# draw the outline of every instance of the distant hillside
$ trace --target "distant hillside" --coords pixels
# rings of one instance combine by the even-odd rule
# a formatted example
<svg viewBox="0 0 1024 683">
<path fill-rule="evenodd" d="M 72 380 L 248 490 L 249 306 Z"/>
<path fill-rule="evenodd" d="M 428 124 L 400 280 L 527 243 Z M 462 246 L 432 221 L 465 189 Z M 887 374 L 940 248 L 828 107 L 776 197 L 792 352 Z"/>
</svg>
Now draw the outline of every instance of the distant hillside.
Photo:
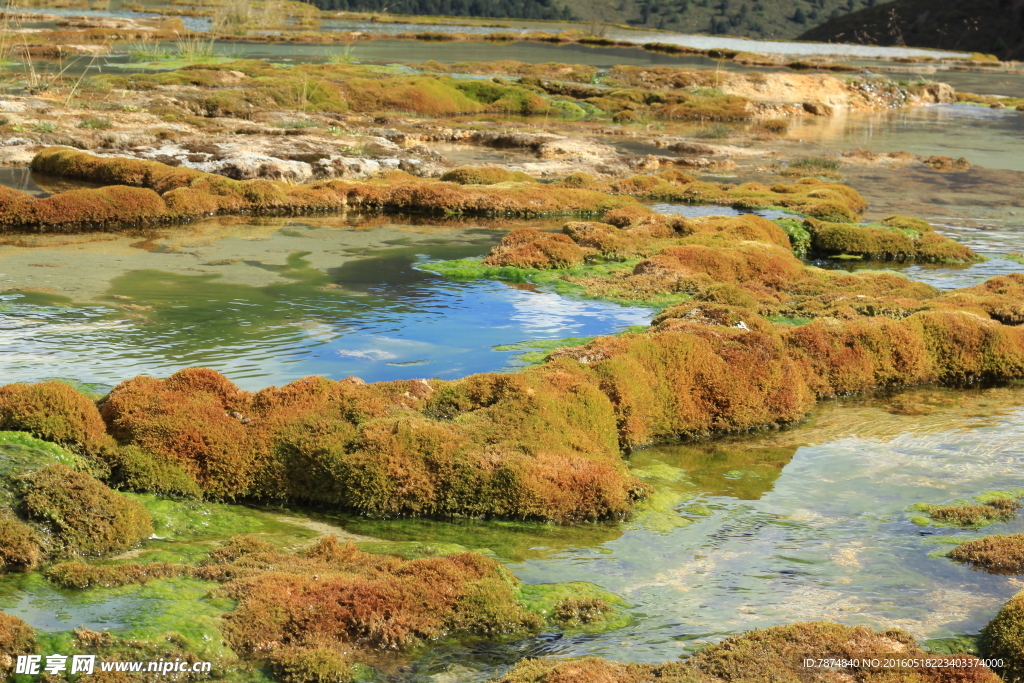
<svg viewBox="0 0 1024 683">
<path fill-rule="evenodd" d="M 914 47 L 927 47 L 994 54 L 1003 59 L 1024 59 L 1024 0 L 897 0 L 833 19 L 804 33 L 800 38 L 817 41 L 853 42 L 883 45 L 904 45 Z"/>
<path fill-rule="evenodd" d="M 706 33 L 761 38 L 792 39 L 810 28 L 830 19 L 875 4 L 876 0 L 563 0 L 566 6 L 583 21 L 601 21 L 690 33 Z"/>
<path fill-rule="evenodd" d="M 564 4 L 553 0 L 305 0 L 323 10 L 385 12 L 396 14 L 458 16 L 555 20 L 572 20 L 577 18 Z"/>
<path fill-rule="evenodd" d="M 586 22 L 628 24 L 635 26 L 693 33 L 707 33 L 762 38 L 791 39 L 810 28 L 830 19 L 874 4 L 878 0 L 306 0 L 322 9 L 383 12 L 394 14 L 407 14 L 539 19 L 574 19 Z"/>
</svg>

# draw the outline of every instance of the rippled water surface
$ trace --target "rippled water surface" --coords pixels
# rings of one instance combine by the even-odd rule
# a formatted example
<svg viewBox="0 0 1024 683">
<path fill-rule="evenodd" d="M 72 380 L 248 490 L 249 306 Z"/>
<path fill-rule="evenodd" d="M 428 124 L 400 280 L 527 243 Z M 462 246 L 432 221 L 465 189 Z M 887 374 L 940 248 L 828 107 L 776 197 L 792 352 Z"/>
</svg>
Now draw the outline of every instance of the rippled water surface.
<svg viewBox="0 0 1024 683">
<path fill-rule="evenodd" d="M 481 228 L 387 226 L 365 229 L 326 227 L 289 221 L 285 226 L 219 226 L 214 234 L 185 230 L 149 240 L 101 236 L 101 241 L 50 247 L 0 246 L 0 287 L 24 290 L 0 295 L 0 375 L 3 381 L 33 381 L 56 376 L 111 385 L 137 374 L 164 376 L 186 366 L 214 367 L 251 390 L 319 373 L 334 378 L 356 375 L 370 381 L 416 377 L 453 378 L 517 364 L 514 351 L 496 351 L 491 347 L 523 341 L 608 334 L 650 321 L 651 310 L 595 301 L 572 301 L 553 294 L 491 281 L 455 282 L 416 269 L 417 262 L 484 255 L 503 233 Z"/>
<path fill-rule="evenodd" d="M 975 105 L 959 104 L 903 108 L 876 112 L 855 112 L 832 117 L 805 117 L 795 120 L 789 137 L 842 150 L 866 149 L 878 152 L 904 151 L 926 156 L 935 155 L 967 158 L 972 164 L 990 169 L 1024 171 L 1024 116 L 1014 110 L 997 110 Z"/>
</svg>

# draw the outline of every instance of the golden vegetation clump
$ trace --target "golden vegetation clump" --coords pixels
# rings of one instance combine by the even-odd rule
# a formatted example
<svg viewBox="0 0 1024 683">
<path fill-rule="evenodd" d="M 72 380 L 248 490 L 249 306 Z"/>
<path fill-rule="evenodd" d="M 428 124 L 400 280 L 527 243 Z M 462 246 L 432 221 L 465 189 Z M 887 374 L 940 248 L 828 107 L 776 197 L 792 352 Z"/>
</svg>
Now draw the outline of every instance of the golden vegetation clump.
<svg viewBox="0 0 1024 683">
<path fill-rule="evenodd" d="M 489 266 L 511 266 L 519 268 L 537 268 L 566 267 L 582 263 L 584 259 L 584 252 L 576 242 L 566 235 L 541 232 L 530 228 L 519 228 L 509 232 L 484 260 L 483 264 Z"/>
<path fill-rule="evenodd" d="M 20 506 L 26 518 L 38 523 L 51 534 L 51 541 L 54 553 L 72 555 L 103 555 L 122 552 L 136 545 L 153 534 L 151 517 L 142 505 L 115 492 L 93 477 L 83 472 L 77 472 L 62 464 L 53 464 L 39 471 L 19 476 Z"/>
<path fill-rule="evenodd" d="M 189 369 L 178 372 L 165 380 L 142 376 L 122 383 L 104 399 L 102 410 L 114 437 L 154 456 L 156 462 L 168 462 L 187 472 L 205 494 L 217 498 L 233 498 L 247 491 L 252 481 L 255 455 L 246 425 L 229 414 L 244 406 L 247 397 L 224 377 L 210 370 Z"/>
<path fill-rule="evenodd" d="M 616 208 L 640 206 L 636 200 L 587 189 L 545 186 L 535 183 L 466 184 L 423 179 L 397 171 L 364 182 L 328 180 L 302 186 L 267 180 L 238 181 L 188 168 L 171 167 L 159 162 L 119 158 L 102 158 L 68 148 L 43 149 L 33 160 L 33 170 L 57 176 L 112 184 L 108 187 L 70 191 L 39 199 L 9 188 L 0 188 L 0 230 L 68 232 L 189 220 L 209 215 L 239 213 L 296 214 L 347 209 L 422 213 L 500 216 L 599 215 Z M 469 173 L 458 175 L 457 180 L 474 180 Z"/>
<path fill-rule="evenodd" d="M 244 656 L 260 658 L 279 648 L 288 652 L 307 651 L 326 644 L 347 646 L 351 650 L 406 650 L 421 642 L 452 634 L 496 636 L 529 631 L 540 626 L 536 617 L 524 611 L 516 598 L 515 581 L 496 561 L 475 553 L 404 560 L 393 556 L 362 553 L 352 544 L 340 545 L 335 537 L 326 537 L 302 556 L 286 555 L 248 542 L 241 548 L 226 548 L 227 553 L 211 555 L 210 562 L 197 575 L 227 582 L 218 592 L 239 602 L 235 610 L 226 616 L 224 634 L 234 650 Z"/>
<path fill-rule="evenodd" d="M 440 179 L 446 182 L 453 182 L 465 185 L 489 185 L 512 182 L 537 182 L 534 178 L 525 173 L 518 171 L 510 171 L 498 166 L 460 166 L 442 175 Z"/>
<path fill-rule="evenodd" d="M 1024 274 L 1014 273 L 1009 275 L 994 277 L 976 286 L 948 292 L 934 302 L 934 307 L 944 309 L 968 311 L 1000 321 L 1004 324 L 1016 326 L 1024 323 Z"/>
<path fill-rule="evenodd" d="M 16 519 L 0 518 L 0 573 L 18 571 L 28 571 L 34 569 L 41 560 L 43 556 L 39 541 L 34 530 L 29 526 Z"/>
<path fill-rule="evenodd" d="M 960 505 L 938 506 L 930 510 L 929 514 L 932 519 L 942 522 L 948 522 L 964 526 L 973 526 L 993 520 L 1006 521 L 1015 518 L 1018 510 L 1022 505 L 1017 501 L 1005 498 L 997 498 L 983 504 L 973 505 Z"/>
<path fill-rule="evenodd" d="M 0 675 L 9 676 L 14 672 L 17 656 L 36 652 L 37 646 L 34 630 L 23 621 L 17 617 L 0 612 Z"/>
<path fill-rule="evenodd" d="M 1003 668 L 998 670 L 1005 680 L 1012 681 L 1019 680 L 1024 674 L 1024 591 L 1013 596 L 999 611 L 996 615 L 982 630 L 979 645 L 986 658 L 1003 659 Z"/>
<path fill-rule="evenodd" d="M 964 542 L 950 551 L 949 557 L 957 561 L 964 562 L 991 573 L 1002 574 L 1015 574 L 1024 572 L 1024 535 L 1020 534 L 994 535 Z"/>
<path fill-rule="evenodd" d="M 321 539 L 303 554 L 284 554 L 256 537 L 241 536 L 210 552 L 200 565 L 142 564 L 94 565 L 76 561 L 60 563 L 47 570 L 47 578 L 61 586 L 72 588 L 142 584 L 154 579 L 183 576 L 221 582 L 215 594 L 236 600 L 236 607 L 224 617 L 223 637 L 241 658 L 267 662 L 283 680 L 347 680 L 361 663 L 373 663 L 381 652 L 404 653 L 424 642 L 452 636 L 498 637 L 533 632 L 541 626 L 540 618 L 526 611 L 519 601 L 518 581 L 496 561 L 476 553 L 404 559 L 391 555 L 363 553 L 350 543 L 342 545 L 333 535 Z M 602 606 L 594 605 L 587 614 Z"/>
<path fill-rule="evenodd" d="M 24 431 L 42 439 L 62 444 L 79 446 L 90 453 L 99 450 L 110 443 L 104 423 L 93 401 L 66 383 L 51 381 L 31 385 L 16 383 L 0 386 L 0 430 Z"/>
<path fill-rule="evenodd" d="M 311 378 L 252 394 L 238 390 L 219 374 L 201 368 L 182 371 L 165 380 L 140 377 L 116 386 L 102 406 L 113 436 L 185 471 L 206 496 L 216 498 L 256 497 L 301 500 L 384 515 L 482 515 L 569 520 L 625 516 L 646 486 L 629 476 L 618 454 L 615 420 L 607 399 L 576 366 L 558 370 L 553 366 L 515 375 L 483 374 L 451 382 L 414 380 L 366 385 L 358 381 Z"/>
<path fill-rule="evenodd" d="M 804 226 L 811 235 L 811 248 L 817 254 L 826 256 L 843 255 L 885 260 L 950 263 L 970 262 L 978 259 L 977 255 L 969 248 L 934 232 L 927 222 L 900 216 L 892 216 L 880 224 L 864 226 L 845 223 L 831 223 L 810 218 L 804 221 Z"/>
</svg>

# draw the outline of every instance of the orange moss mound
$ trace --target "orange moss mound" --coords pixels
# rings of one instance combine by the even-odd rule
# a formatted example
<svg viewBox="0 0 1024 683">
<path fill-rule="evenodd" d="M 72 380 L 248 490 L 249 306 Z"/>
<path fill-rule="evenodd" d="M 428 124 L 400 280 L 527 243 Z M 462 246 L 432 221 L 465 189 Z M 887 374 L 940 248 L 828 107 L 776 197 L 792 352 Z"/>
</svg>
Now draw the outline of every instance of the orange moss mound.
<svg viewBox="0 0 1024 683">
<path fill-rule="evenodd" d="M 483 262 L 486 266 L 512 266 L 520 268 L 560 268 L 582 263 L 584 259 L 584 251 L 567 235 L 545 233 L 529 228 L 518 228 L 508 233 Z"/>
<path fill-rule="evenodd" d="M 162 380 L 141 376 L 118 385 L 105 399 L 102 409 L 113 436 L 161 459 L 177 464 L 192 476 L 207 495 L 218 498 L 233 498 L 247 491 L 252 481 L 255 456 L 246 425 L 229 414 L 246 404 L 240 391 L 219 374 L 203 369 L 187 369 Z"/>
<path fill-rule="evenodd" d="M 74 561 L 57 564 L 47 570 L 47 578 L 65 588 L 142 584 L 154 579 L 185 576 L 222 583 L 213 594 L 237 601 L 235 609 L 224 616 L 223 635 L 238 656 L 268 664 L 283 681 L 347 681 L 360 664 L 376 665 L 384 652 L 403 654 L 422 643 L 448 637 L 525 635 L 540 628 L 542 621 L 519 604 L 518 581 L 495 560 L 473 552 L 408 560 L 391 555 L 363 553 L 350 543 L 343 545 L 333 535 L 323 538 L 301 555 L 279 552 L 257 537 L 239 536 L 210 552 L 199 566 L 162 563 L 98 565 Z M 602 607 L 578 600 L 583 618 Z M 109 645 L 109 633 L 79 636 Z"/>
<path fill-rule="evenodd" d="M 811 235 L 811 246 L 814 252 L 824 255 L 855 255 L 875 259 L 927 262 L 968 262 L 978 260 L 978 256 L 969 248 L 934 232 L 929 224 L 923 221 L 900 216 L 892 216 L 884 221 L 884 227 L 855 225 L 844 223 L 832 223 L 811 219 L 805 220 L 804 225 Z"/>
<path fill-rule="evenodd" d="M 21 491 L 20 504 L 26 517 L 41 524 L 52 533 L 55 552 L 75 555 L 100 555 L 123 552 L 152 535 L 153 529 L 149 514 L 141 504 L 116 493 L 88 474 L 77 472 L 62 464 L 53 464 L 37 472 L 19 477 L 18 484 Z"/>
<path fill-rule="evenodd" d="M 14 670 L 17 656 L 34 653 L 37 647 L 34 631 L 23 621 L 16 617 L 0 612 L 0 674 L 6 676 L 12 674 Z"/>
<path fill-rule="evenodd" d="M 447 182 L 453 182 L 466 185 L 487 185 L 510 182 L 536 182 L 534 178 L 523 172 L 511 171 L 498 166 L 461 166 L 445 173 L 441 176 L 441 180 Z"/>
<path fill-rule="evenodd" d="M 16 383 L 0 386 L 0 430 L 26 431 L 39 438 L 67 445 L 77 445 L 89 451 L 100 448 L 109 442 L 104 423 L 93 401 L 64 382 L 45 382 L 32 385 Z"/>
<path fill-rule="evenodd" d="M 395 172 L 367 182 L 332 180 L 302 186 L 263 180 L 237 181 L 200 171 L 167 166 L 159 162 L 97 157 L 76 150 L 56 147 L 43 150 L 33 159 L 33 170 L 62 177 L 111 183 L 110 187 L 64 192 L 41 200 L 8 188 L 0 188 L 0 230 L 77 231 L 124 225 L 152 224 L 193 219 L 207 215 L 242 212 L 288 214 L 343 210 L 348 209 L 503 216 L 576 215 L 600 214 L 612 209 L 637 205 L 636 201 L 591 190 L 522 183 L 493 187 L 426 180 Z"/>
<path fill-rule="evenodd" d="M 182 371 L 163 381 L 140 377 L 115 387 L 102 408 L 114 435 L 186 470 L 207 497 L 249 496 L 309 501 L 381 515 L 490 515 L 568 520 L 619 517 L 627 513 L 646 487 L 629 475 L 618 455 L 614 416 L 605 396 L 574 367 L 555 372 L 554 366 L 543 373 L 536 370 L 516 375 L 478 375 L 454 382 L 405 381 L 374 384 L 313 378 L 251 394 L 240 391 L 215 372 L 198 369 Z"/>
<path fill-rule="evenodd" d="M 315 648 L 322 645 L 346 645 L 357 650 L 405 650 L 421 642 L 455 634 L 501 635 L 532 630 L 540 624 L 517 603 L 514 578 L 503 571 L 497 562 L 474 553 L 406 560 L 392 556 L 364 554 L 351 545 L 341 546 L 333 536 L 320 541 L 304 557 L 288 556 L 265 549 L 241 548 L 230 562 L 210 565 L 199 575 L 210 578 L 232 577 L 219 592 L 238 601 L 236 609 L 226 616 L 224 635 L 234 650 L 246 657 L 261 658 L 279 648 Z"/>
<path fill-rule="evenodd" d="M 1024 535 L 1020 534 L 995 535 L 968 541 L 956 547 L 949 553 L 949 557 L 957 561 L 964 562 L 993 573 L 1004 574 L 1015 574 L 1024 572 Z"/>
<path fill-rule="evenodd" d="M 945 294 L 934 302 L 934 308 L 964 310 L 997 320 L 1007 325 L 1024 325 L 1024 274 L 1015 273 L 1005 276 L 996 276 L 977 286 L 953 291 Z"/>
<path fill-rule="evenodd" d="M 17 520 L 0 518 L 0 573 L 16 571 L 28 571 L 34 568 L 42 558 L 42 554 L 39 542 L 34 531 L 27 525 Z"/>
</svg>

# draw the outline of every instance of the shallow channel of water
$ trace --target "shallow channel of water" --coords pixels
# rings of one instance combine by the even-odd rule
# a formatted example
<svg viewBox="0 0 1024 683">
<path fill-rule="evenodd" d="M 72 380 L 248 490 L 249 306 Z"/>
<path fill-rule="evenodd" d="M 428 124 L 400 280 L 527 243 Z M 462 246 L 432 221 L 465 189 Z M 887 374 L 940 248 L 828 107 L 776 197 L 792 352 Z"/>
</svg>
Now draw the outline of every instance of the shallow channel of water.
<svg viewBox="0 0 1024 683">
<path fill-rule="evenodd" d="M 1011 110 L 994 110 L 982 106 L 962 104 L 958 105 L 937 105 L 877 111 L 840 113 L 831 117 L 805 117 L 793 119 L 788 138 L 841 150 L 867 149 L 878 152 L 904 151 L 926 156 L 942 155 L 954 158 L 965 157 L 971 164 L 991 169 L 1024 171 L 1024 114 Z"/>
</svg>

